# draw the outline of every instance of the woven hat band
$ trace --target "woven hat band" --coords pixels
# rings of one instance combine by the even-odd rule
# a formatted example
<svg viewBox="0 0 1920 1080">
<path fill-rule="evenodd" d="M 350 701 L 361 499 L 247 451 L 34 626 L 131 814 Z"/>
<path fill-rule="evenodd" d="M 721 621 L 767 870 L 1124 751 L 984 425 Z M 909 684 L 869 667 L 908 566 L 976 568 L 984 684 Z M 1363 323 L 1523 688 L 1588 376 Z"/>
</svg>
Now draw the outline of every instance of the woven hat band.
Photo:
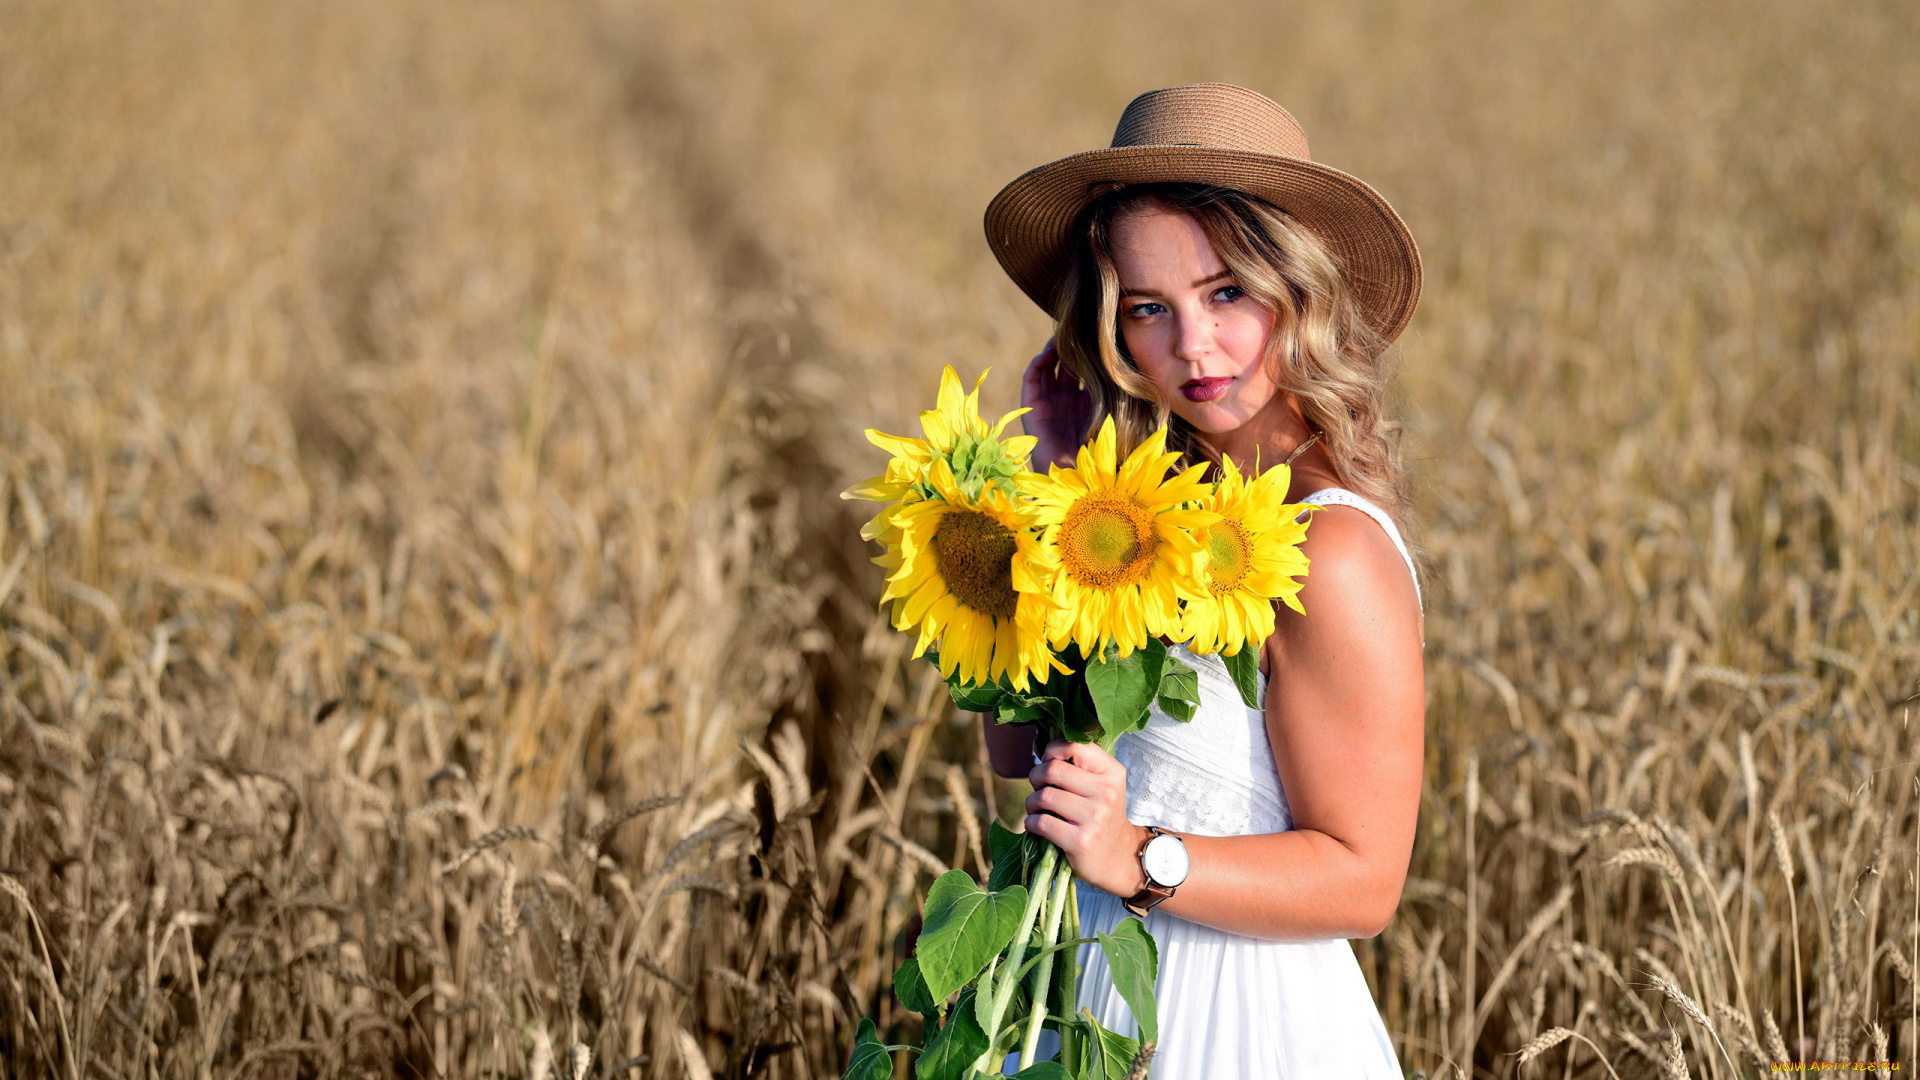
<svg viewBox="0 0 1920 1080">
<path fill-rule="evenodd" d="M 1230 84 L 1206 83 L 1165 89 L 1140 95 L 1126 109 L 1113 136 L 1112 147 L 1189 145 L 1254 151 L 1311 160 L 1304 130 L 1289 112 L 1264 96 Z"/>
</svg>

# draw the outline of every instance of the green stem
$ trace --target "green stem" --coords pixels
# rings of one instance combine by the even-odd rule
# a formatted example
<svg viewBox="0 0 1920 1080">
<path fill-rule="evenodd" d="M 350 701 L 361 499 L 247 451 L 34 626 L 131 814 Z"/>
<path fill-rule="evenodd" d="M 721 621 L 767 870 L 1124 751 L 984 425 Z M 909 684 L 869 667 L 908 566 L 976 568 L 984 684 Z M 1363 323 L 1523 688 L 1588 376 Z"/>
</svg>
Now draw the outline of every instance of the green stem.
<svg viewBox="0 0 1920 1080">
<path fill-rule="evenodd" d="M 1002 967 L 998 985 L 994 988 L 984 1032 L 991 1047 L 998 1039 L 1002 1021 L 1017 986 L 1026 948 L 1052 884 L 1059 853 L 1053 844 L 1047 844 L 1034 873 L 1027 903 L 1022 915 L 1020 924 L 1007 953 L 1008 961 Z M 992 1074 L 989 1068 L 992 1049 L 975 1061 L 974 1072 Z"/>
<path fill-rule="evenodd" d="M 1067 921 L 1065 933 L 1075 944 L 1061 960 L 1062 966 L 1058 980 L 1062 1006 L 1059 1030 L 1061 1041 L 1059 1061 L 1071 1074 L 1077 1076 L 1081 1067 L 1081 1034 L 1078 1026 L 1064 1021 L 1074 1015 L 1076 1009 L 1079 973 L 1078 944 L 1098 940 L 1083 937 L 1077 898 L 1077 878 L 1070 875 L 1067 881 Z"/>
<path fill-rule="evenodd" d="M 1073 873 L 1070 867 L 1062 869 L 1052 888 L 1041 945 L 1043 950 L 1038 958 L 1038 969 L 1034 972 L 1029 997 L 1033 1005 L 1019 1061 L 1020 1068 L 1024 1069 L 1034 1063 L 1040 1034 L 1047 1012 L 1049 982 L 1054 964 L 1053 950 L 1058 941 L 1065 904 L 1072 890 Z"/>
<path fill-rule="evenodd" d="M 1063 937 L 1051 946 L 1028 957 L 1020 972 L 1020 979 L 1026 979 L 1039 964 L 1042 959 L 1051 957 L 1070 948 L 1085 944 L 1093 944 L 1099 941 L 1098 937 L 1075 938 Z"/>
</svg>

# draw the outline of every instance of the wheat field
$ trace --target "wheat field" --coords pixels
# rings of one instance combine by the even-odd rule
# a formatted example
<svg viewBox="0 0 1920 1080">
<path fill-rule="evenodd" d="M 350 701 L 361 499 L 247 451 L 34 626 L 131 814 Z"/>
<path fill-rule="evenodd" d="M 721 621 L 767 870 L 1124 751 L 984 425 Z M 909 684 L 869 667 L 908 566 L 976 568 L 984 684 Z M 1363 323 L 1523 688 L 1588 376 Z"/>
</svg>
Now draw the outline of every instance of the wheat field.
<svg viewBox="0 0 1920 1080">
<path fill-rule="evenodd" d="M 1744 1078 L 1781 1061 L 1920 1061 L 1920 784 L 1912 719 L 1920 704 L 1920 16 L 1911 4 L 1385 2 L 1233 10 L 1195 3 L 659 5 L 623 0 L 17 2 L 0 13 L 0 1069 L 29 1077 L 838 1077 L 858 1016 L 906 1038 L 918 1021 L 889 1000 L 926 885 L 951 866 L 984 871 L 984 822 L 1016 819 L 1022 787 L 989 777 L 977 728 L 874 612 L 879 584 L 838 490 L 878 467 L 859 429 L 907 430 L 948 362 L 1005 408 L 1047 328 L 987 254 L 978 219 L 993 191 L 1029 166 L 1103 143 L 1137 91 L 1201 78 L 1243 82 L 1293 109 L 1321 159 L 1369 180 L 1402 209 L 1426 255 L 1426 297 L 1396 355 L 1428 609 L 1429 744 L 1419 840 L 1399 916 L 1357 951 L 1410 1076 Z"/>
</svg>

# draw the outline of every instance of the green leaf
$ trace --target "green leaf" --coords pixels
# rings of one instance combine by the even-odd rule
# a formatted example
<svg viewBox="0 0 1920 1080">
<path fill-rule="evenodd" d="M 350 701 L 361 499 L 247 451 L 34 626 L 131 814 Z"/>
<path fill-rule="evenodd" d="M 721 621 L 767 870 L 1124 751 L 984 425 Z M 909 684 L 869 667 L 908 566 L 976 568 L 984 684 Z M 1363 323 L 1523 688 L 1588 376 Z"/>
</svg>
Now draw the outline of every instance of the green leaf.
<svg viewBox="0 0 1920 1080">
<path fill-rule="evenodd" d="M 1063 738 L 1072 742 L 1098 743 L 1101 737 L 1101 727 L 1095 703 L 1088 689 L 1087 676 L 1088 662 L 1071 643 L 1057 654 L 1059 660 L 1070 669 L 1067 673 L 1051 671 L 1046 681 L 1036 688 L 1035 697 L 1055 712 L 1042 725 L 1048 739 Z"/>
<path fill-rule="evenodd" d="M 1190 723 L 1197 713 L 1197 703 L 1181 699 L 1162 697 L 1157 700 L 1161 710 L 1169 716 L 1184 723 Z"/>
<path fill-rule="evenodd" d="M 914 1072 L 918 1080 L 962 1080 L 970 1071 L 974 1062 L 988 1049 L 988 1040 L 975 1017 L 970 996 L 963 995 L 952 1012 L 950 1021 L 935 1034 L 915 1063 Z"/>
<path fill-rule="evenodd" d="M 1098 934 L 1100 945 L 1109 965 L 1114 985 L 1132 1011 L 1142 1037 L 1148 1041 L 1157 1041 L 1157 1004 L 1155 996 L 1157 973 L 1157 944 L 1139 918 L 1125 918 L 1110 934 Z"/>
<path fill-rule="evenodd" d="M 1157 638 L 1149 638 L 1141 651 L 1145 654 L 1148 673 L 1156 686 L 1168 662 L 1172 659 L 1166 644 Z"/>
<path fill-rule="evenodd" d="M 1098 1023 L 1087 1009 L 1082 1008 L 1078 1023 L 1087 1033 L 1083 1049 L 1083 1063 L 1081 1075 L 1086 1080 L 1125 1080 L 1140 1049 L 1140 1041 L 1111 1032 Z"/>
<path fill-rule="evenodd" d="M 976 991 L 972 1004 L 973 1020 L 983 1033 L 995 1019 L 992 1015 L 996 984 L 999 980 L 1000 965 L 997 961 L 987 969 L 987 975 L 975 984 Z M 1001 1018 L 1000 1034 L 1004 1035 L 1009 1019 L 1020 1015 L 1016 1003 L 1010 1000 Z"/>
<path fill-rule="evenodd" d="M 1258 667 L 1260 651 L 1256 646 L 1242 646 L 1238 654 L 1221 657 L 1237 688 L 1246 707 L 1257 710 L 1263 708 L 1258 685 L 1259 674 Z"/>
<path fill-rule="evenodd" d="M 1088 687 L 1085 666 L 1071 677 L 1071 684 L 1063 688 L 1061 699 L 1063 707 L 1057 728 L 1048 733 L 1050 737 L 1057 737 L 1078 743 L 1100 743 L 1102 736 L 1102 728 L 1096 705 Z"/>
<path fill-rule="evenodd" d="M 875 1024 L 871 1019 L 862 1018 L 857 1026 L 855 1042 L 848 1066 L 842 1080 L 889 1080 L 893 1070 L 891 1057 L 887 1047 L 879 1041 Z"/>
<path fill-rule="evenodd" d="M 941 1003 L 933 997 L 921 973 L 918 958 L 908 958 L 896 971 L 893 981 L 896 996 L 905 1007 L 923 1016 L 934 1015 L 939 1011 Z"/>
<path fill-rule="evenodd" d="M 1060 699 L 1047 695 L 1014 693 L 1004 694 L 999 704 L 996 718 L 999 723 L 1039 723 L 1051 728 L 1057 727 L 1057 720 L 1065 711 Z"/>
<path fill-rule="evenodd" d="M 929 890 L 924 908 L 923 927 L 915 949 L 922 977 L 934 1001 L 944 1001 L 974 977 L 1011 942 L 1018 929 L 1027 898 L 1026 888 L 1017 885 L 988 893 L 963 871 L 955 870 L 941 876 Z"/>
<path fill-rule="evenodd" d="M 1015 1080 L 1073 1080 L 1071 1074 L 1061 1065 L 1054 1061 L 1042 1061 L 1024 1068 L 1015 1075 Z"/>
<path fill-rule="evenodd" d="M 996 865 L 1000 862 L 1004 852 L 1012 851 L 1023 842 L 1025 834 L 1015 832 L 998 821 L 990 821 L 988 840 L 990 861 Z"/>
<path fill-rule="evenodd" d="M 1199 698 L 1198 674 L 1196 670 L 1169 655 L 1165 660 L 1157 694 L 1163 699 L 1170 698 L 1197 703 Z"/>
<path fill-rule="evenodd" d="M 997 892 L 1016 885 L 1026 886 L 1031 880 L 1033 871 L 1044 851 L 1045 841 L 1031 833 L 1016 833 L 995 821 L 989 825 L 989 848 L 991 860 L 988 889 Z"/>
<path fill-rule="evenodd" d="M 1137 650 L 1124 658 L 1113 656 L 1085 666 L 1086 682 L 1098 715 L 1101 730 L 1100 745 L 1109 750 L 1119 736 L 1143 726 L 1151 703 L 1157 691 L 1165 649 L 1156 641 L 1151 641 L 1148 648 Z"/>
<path fill-rule="evenodd" d="M 1194 669 L 1169 656 L 1162 674 L 1158 689 L 1158 703 L 1164 712 L 1184 722 L 1191 722 L 1196 712 L 1199 701 L 1198 674 Z"/>
<path fill-rule="evenodd" d="M 999 687 L 992 685 L 979 686 L 955 681 L 949 683 L 950 696 L 957 708 L 966 711 L 988 713 L 995 713 L 1004 693 Z"/>
</svg>

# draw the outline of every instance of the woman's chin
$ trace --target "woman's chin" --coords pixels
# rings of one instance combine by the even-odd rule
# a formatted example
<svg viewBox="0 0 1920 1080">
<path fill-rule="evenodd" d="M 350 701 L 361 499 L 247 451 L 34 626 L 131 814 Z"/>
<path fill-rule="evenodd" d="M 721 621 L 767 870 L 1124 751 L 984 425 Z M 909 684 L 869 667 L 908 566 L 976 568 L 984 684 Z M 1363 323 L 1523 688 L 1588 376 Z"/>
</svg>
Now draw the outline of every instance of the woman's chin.
<svg viewBox="0 0 1920 1080">
<path fill-rule="evenodd" d="M 1245 423 L 1245 419 L 1231 410 L 1219 407 L 1215 402 L 1202 405 L 1191 405 L 1174 413 L 1198 432 L 1209 435 L 1223 434 L 1236 430 Z"/>
</svg>

